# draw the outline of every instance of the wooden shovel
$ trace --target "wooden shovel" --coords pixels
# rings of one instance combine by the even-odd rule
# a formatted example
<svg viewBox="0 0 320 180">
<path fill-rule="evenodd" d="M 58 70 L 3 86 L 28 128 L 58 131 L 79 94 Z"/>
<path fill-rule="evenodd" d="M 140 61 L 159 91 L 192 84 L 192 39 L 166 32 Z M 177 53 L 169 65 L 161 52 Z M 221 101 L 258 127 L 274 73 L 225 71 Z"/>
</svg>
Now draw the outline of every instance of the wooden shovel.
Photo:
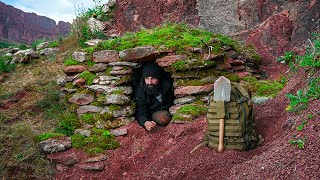
<svg viewBox="0 0 320 180">
<path fill-rule="evenodd" d="M 218 152 L 222 152 L 224 148 L 224 122 L 225 112 L 224 101 L 229 102 L 230 100 L 231 88 L 231 84 L 229 80 L 223 76 L 221 76 L 215 81 L 214 86 L 214 100 L 217 104 L 217 108 L 218 107 L 222 108 L 218 110 L 217 118 L 218 117 L 220 118 L 219 125 L 219 137 Z"/>
</svg>

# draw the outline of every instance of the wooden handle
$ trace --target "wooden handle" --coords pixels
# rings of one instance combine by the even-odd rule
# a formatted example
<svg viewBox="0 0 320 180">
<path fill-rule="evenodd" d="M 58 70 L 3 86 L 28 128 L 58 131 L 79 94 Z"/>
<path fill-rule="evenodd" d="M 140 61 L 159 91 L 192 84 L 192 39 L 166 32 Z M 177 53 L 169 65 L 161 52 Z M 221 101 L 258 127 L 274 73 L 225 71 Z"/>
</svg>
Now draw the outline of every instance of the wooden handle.
<svg viewBox="0 0 320 180">
<path fill-rule="evenodd" d="M 224 148 L 224 119 L 220 119 L 219 126 L 219 141 L 218 148 L 218 152 L 222 152 Z"/>
</svg>

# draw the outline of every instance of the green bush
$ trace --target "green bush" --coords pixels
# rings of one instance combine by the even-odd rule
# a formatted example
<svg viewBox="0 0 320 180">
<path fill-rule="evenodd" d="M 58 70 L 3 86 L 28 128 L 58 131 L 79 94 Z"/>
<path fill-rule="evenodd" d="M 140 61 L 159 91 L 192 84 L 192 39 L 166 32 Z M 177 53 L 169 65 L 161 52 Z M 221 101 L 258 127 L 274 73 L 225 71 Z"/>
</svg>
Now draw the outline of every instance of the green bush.
<svg viewBox="0 0 320 180">
<path fill-rule="evenodd" d="M 38 39 L 34 41 L 34 43 L 33 41 L 31 45 L 32 49 L 36 50 L 36 47 L 40 44 L 46 41 L 44 40 L 46 39 Z"/>
<path fill-rule="evenodd" d="M 60 120 L 54 130 L 56 133 L 60 133 L 66 135 L 66 136 L 70 136 L 74 134 L 74 130 L 80 127 L 81 125 L 79 120 L 78 119 L 76 114 L 70 113 L 69 112 L 61 114 L 60 119 Z"/>
<path fill-rule="evenodd" d="M 11 64 L 9 63 L 12 58 L 10 57 L 8 57 L 0 56 L 0 74 L 4 72 L 7 72 L 8 73 L 14 70 L 15 68 L 15 64 Z"/>
<path fill-rule="evenodd" d="M 286 97 L 290 100 L 290 104 L 287 106 L 286 110 L 290 111 L 291 112 L 297 112 L 308 107 L 308 103 L 313 100 L 318 99 L 320 98 L 320 78 L 311 78 L 308 87 L 302 90 L 303 89 L 299 89 L 296 93 L 296 95 L 292 94 L 287 94 Z"/>
</svg>

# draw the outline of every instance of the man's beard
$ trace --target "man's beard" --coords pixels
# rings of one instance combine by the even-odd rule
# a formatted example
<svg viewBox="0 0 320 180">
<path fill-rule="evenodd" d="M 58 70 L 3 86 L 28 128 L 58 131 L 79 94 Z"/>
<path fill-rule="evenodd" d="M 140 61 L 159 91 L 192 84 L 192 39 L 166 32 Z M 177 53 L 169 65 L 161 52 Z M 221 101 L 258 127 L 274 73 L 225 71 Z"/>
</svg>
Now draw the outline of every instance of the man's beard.
<svg viewBox="0 0 320 180">
<path fill-rule="evenodd" d="M 146 85 L 146 91 L 147 95 L 152 96 L 157 96 L 161 94 L 161 89 L 159 84 L 157 85 Z"/>
</svg>

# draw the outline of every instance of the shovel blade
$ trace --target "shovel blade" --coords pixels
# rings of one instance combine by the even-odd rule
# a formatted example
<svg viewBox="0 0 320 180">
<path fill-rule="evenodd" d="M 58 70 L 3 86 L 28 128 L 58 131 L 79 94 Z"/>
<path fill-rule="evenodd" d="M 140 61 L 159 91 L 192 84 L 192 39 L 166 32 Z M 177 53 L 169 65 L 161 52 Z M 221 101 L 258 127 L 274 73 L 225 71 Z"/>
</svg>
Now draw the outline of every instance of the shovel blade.
<svg viewBox="0 0 320 180">
<path fill-rule="evenodd" d="M 221 76 L 215 81 L 214 86 L 214 101 L 224 101 L 229 102 L 230 100 L 231 89 L 231 85 L 230 80 L 223 76 Z"/>
</svg>

